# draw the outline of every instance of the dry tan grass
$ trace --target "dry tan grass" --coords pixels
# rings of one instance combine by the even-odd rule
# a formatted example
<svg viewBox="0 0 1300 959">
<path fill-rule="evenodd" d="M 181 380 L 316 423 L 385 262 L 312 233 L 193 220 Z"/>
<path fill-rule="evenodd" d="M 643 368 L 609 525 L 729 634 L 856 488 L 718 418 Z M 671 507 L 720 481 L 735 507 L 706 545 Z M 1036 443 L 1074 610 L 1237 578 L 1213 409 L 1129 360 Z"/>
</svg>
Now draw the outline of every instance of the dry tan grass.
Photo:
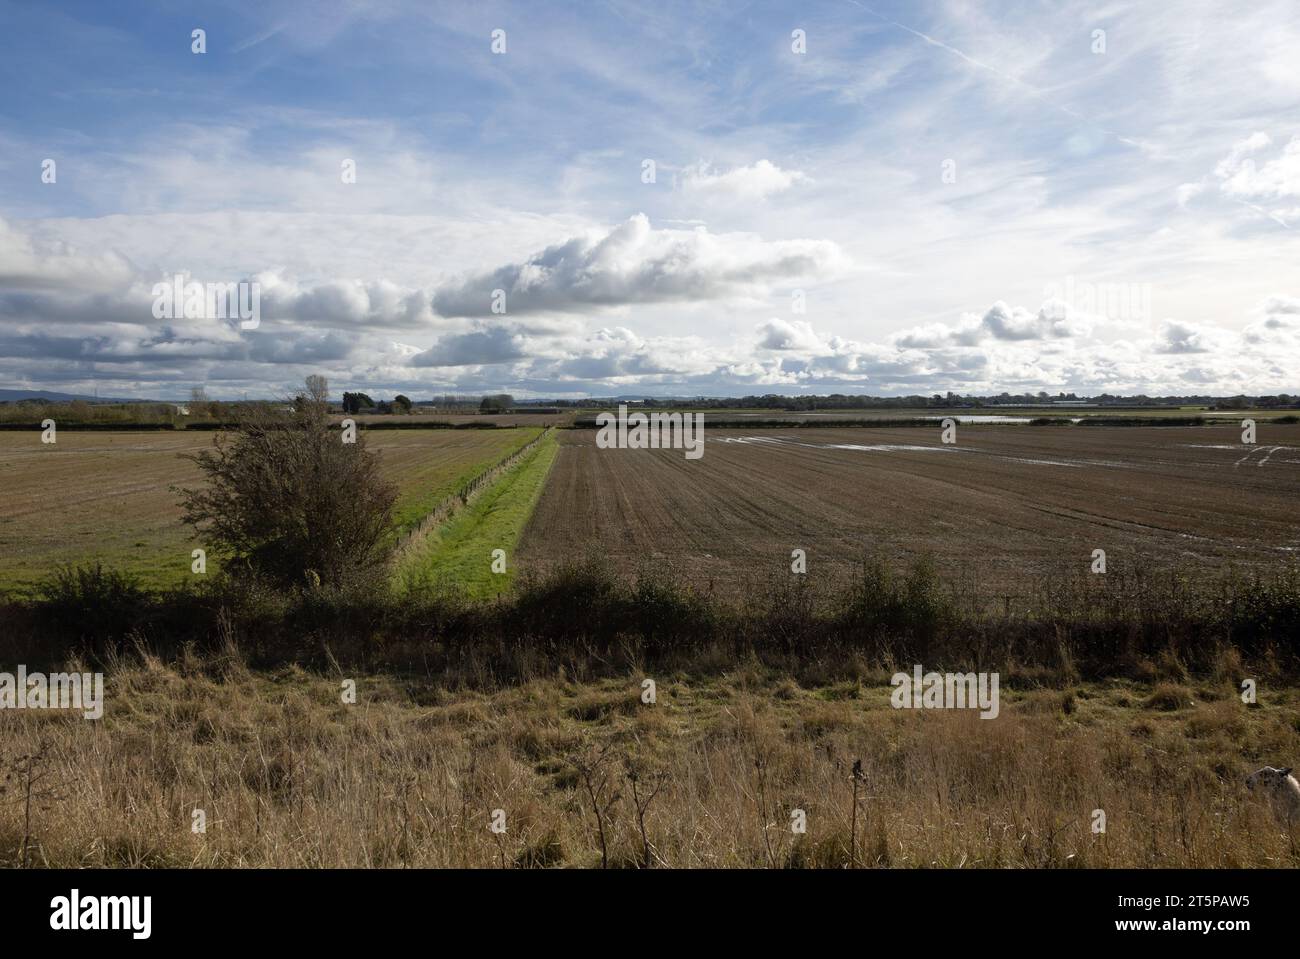
<svg viewBox="0 0 1300 959">
<path fill-rule="evenodd" d="M 337 680 L 289 668 L 273 674 L 248 672 L 235 657 L 219 661 L 117 663 L 107 676 L 107 715 L 99 723 L 56 713 L 0 712 L 3 760 L 16 770 L 0 800 L 0 863 L 18 864 L 25 838 L 24 754 L 45 771 L 31 815 L 29 861 L 52 866 L 495 867 L 518 865 L 599 866 L 602 826 L 611 866 L 642 866 L 645 854 L 627 769 L 637 768 L 640 799 L 661 787 L 642 812 L 652 864 L 681 867 L 858 866 L 1021 867 L 1231 867 L 1295 865 L 1298 850 L 1243 788 L 1242 776 L 1263 761 L 1290 762 L 1297 754 L 1296 690 L 1264 690 L 1259 707 L 1246 708 L 1227 684 L 1205 686 L 1172 711 L 1148 708 L 1152 689 L 1127 683 L 1004 692 L 1001 717 L 984 721 L 965 711 L 893 711 L 885 673 L 812 690 L 751 666 L 715 677 L 661 676 L 655 706 L 640 703 L 640 674 L 579 684 L 552 677 L 490 692 L 450 691 L 431 682 L 358 676 L 358 703 L 342 704 Z M 592 761 L 606 812 L 598 823 L 579 768 Z M 856 835 L 851 838 L 853 760 L 863 761 Z M 795 807 L 807 811 L 807 834 L 793 835 L 789 815 Z M 487 828 L 497 808 L 506 812 L 507 832 L 499 837 Z M 206 810 L 206 834 L 191 832 L 191 813 Z M 1096 808 L 1106 811 L 1106 834 L 1089 829 Z"/>
</svg>

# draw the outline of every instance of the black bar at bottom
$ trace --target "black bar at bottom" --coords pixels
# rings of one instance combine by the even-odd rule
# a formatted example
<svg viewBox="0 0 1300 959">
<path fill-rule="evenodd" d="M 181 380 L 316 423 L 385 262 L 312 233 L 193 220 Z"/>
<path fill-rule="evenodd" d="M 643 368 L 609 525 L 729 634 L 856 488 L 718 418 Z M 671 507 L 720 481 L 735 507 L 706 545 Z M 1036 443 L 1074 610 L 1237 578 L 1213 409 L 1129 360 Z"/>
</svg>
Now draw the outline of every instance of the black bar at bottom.
<svg viewBox="0 0 1300 959">
<path fill-rule="evenodd" d="M 1034 935 L 1073 945 L 1099 941 L 1185 944 L 1195 939 L 1218 946 L 1283 941 L 1294 931 L 1295 909 L 1289 871 L 823 871 L 544 871 L 306 870 L 191 871 L 17 870 L 0 873 L 0 900 L 8 944 L 47 940 L 81 944 L 112 940 L 124 945 L 199 943 L 208 946 L 287 943 L 335 949 L 350 942 L 372 945 L 391 936 L 457 931 L 507 942 L 524 935 L 533 943 L 637 943 L 672 947 L 763 942 L 782 930 L 802 936 L 922 943 L 989 947 Z"/>
</svg>

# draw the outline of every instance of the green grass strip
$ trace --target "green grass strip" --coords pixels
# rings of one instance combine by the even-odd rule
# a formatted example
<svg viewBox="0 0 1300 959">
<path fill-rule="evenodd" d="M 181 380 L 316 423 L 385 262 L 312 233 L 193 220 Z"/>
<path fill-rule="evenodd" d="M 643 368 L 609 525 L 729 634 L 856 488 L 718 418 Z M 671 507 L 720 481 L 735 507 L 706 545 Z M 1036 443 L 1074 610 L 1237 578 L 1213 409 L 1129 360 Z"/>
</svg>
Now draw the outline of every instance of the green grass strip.
<svg viewBox="0 0 1300 959">
<path fill-rule="evenodd" d="M 401 588 L 409 593 L 433 589 L 458 589 L 473 599 L 489 598 L 508 592 L 515 575 L 515 548 L 539 498 L 558 450 L 558 444 L 554 432 L 543 438 L 527 456 L 509 470 L 489 489 L 438 529 L 429 531 L 412 549 L 410 557 L 400 571 Z M 506 550 L 506 573 L 492 573 L 492 552 L 497 549 Z"/>
<path fill-rule="evenodd" d="M 427 469 L 413 471 L 403 484 L 404 488 L 395 509 L 394 522 L 397 531 L 403 533 L 414 527 L 429 513 L 473 478 L 516 452 L 539 435 L 543 430 L 535 427 L 525 427 L 503 432 L 499 442 L 487 449 L 477 458 L 449 473 L 433 459 Z"/>
</svg>

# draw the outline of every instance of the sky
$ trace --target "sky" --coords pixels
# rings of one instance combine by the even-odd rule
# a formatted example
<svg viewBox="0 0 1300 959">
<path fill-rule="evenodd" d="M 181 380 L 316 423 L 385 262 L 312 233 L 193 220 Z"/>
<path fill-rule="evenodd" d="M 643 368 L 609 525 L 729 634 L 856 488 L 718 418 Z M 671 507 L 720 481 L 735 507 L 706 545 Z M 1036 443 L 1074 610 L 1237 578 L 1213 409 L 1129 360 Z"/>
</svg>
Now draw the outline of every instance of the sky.
<svg viewBox="0 0 1300 959">
<path fill-rule="evenodd" d="M 1261 394 L 1300 390 L 1300 4 L 1281 2 L 1038 2 L 432 3 L 427 0 L 0 2 L 0 388 L 179 398 L 201 384 L 212 397 L 283 395 L 312 372 L 371 395 L 506 392 L 522 397 L 871 393 Z M 166 302 L 176 276 L 186 285 L 236 284 L 259 297 L 255 326 L 228 312 Z"/>
</svg>

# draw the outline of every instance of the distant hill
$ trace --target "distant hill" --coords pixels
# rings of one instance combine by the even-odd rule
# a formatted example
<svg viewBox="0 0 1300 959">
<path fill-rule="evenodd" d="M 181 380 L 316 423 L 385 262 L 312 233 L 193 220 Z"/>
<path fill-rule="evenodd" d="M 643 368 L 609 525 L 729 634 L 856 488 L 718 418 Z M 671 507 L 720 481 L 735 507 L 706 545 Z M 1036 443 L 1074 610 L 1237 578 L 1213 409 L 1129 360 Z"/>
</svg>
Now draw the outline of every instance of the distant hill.
<svg viewBox="0 0 1300 959">
<path fill-rule="evenodd" d="M 62 402 L 83 401 L 92 403 L 151 402 L 135 398 L 109 397 L 96 397 L 91 395 L 73 394 L 52 391 L 42 390 L 0 389 L 0 402 L 11 402 L 32 399 L 54 402 Z"/>
</svg>

